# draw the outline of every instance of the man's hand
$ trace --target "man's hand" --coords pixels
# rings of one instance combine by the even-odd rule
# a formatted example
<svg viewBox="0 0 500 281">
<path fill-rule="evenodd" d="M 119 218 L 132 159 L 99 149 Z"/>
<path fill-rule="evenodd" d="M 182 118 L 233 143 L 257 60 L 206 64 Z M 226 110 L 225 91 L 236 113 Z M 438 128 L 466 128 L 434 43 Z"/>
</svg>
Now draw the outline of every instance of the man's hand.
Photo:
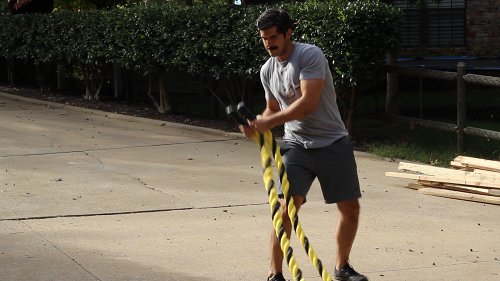
<svg viewBox="0 0 500 281">
<path fill-rule="evenodd" d="M 268 130 L 272 128 L 272 124 L 270 122 L 270 118 L 266 116 L 264 116 L 258 115 L 256 120 L 250 121 L 249 122 L 249 126 L 259 133 L 263 133 Z"/>
<path fill-rule="evenodd" d="M 257 133 L 254 129 L 247 125 L 239 125 L 239 128 L 242 133 L 248 138 L 253 138 L 253 136 Z"/>
<path fill-rule="evenodd" d="M 248 125 L 239 125 L 240 131 L 244 134 L 249 138 L 253 138 L 257 133 L 263 133 L 268 130 L 272 129 L 275 125 L 272 122 L 273 115 L 274 115 L 281 110 L 277 101 L 278 100 L 267 100 L 266 108 L 261 115 L 257 115 L 255 120 L 248 120 Z"/>
<path fill-rule="evenodd" d="M 266 117 L 267 116 L 258 115 L 256 119 L 252 121 L 248 120 L 249 124 L 247 125 L 241 125 L 239 126 L 240 130 L 243 134 L 249 138 L 251 138 L 257 133 L 263 133 L 268 130 L 269 130 L 273 127 L 272 126 L 270 122 L 270 118 Z"/>
</svg>

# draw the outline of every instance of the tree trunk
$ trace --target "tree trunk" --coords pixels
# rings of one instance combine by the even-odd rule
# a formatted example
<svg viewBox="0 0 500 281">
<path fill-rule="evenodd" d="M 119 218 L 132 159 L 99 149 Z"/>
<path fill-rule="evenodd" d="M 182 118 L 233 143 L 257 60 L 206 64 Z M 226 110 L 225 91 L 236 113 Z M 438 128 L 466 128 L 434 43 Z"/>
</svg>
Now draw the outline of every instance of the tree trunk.
<svg viewBox="0 0 500 281">
<path fill-rule="evenodd" d="M 160 70 L 158 75 L 159 95 L 159 100 L 158 102 L 152 93 L 153 70 L 149 71 L 149 87 L 147 95 L 151 100 L 157 109 L 161 113 L 167 113 L 171 110 L 171 105 L 169 99 L 167 88 L 167 76 L 165 71 Z"/>
<path fill-rule="evenodd" d="M 95 89 L 94 99 L 97 100 L 99 100 L 101 91 L 104 84 L 105 76 L 105 71 L 102 67 L 101 69 L 95 69 L 95 77 L 94 81 Z"/>
<path fill-rule="evenodd" d="M 8 59 L 7 62 L 7 70 L 8 80 L 10 87 L 13 87 L 14 85 L 14 63 L 12 59 Z"/>
<path fill-rule="evenodd" d="M 123 81 L 122 74 L 121 65 L 117 63 L 115 63 L 113 64 L 114 92 L 114 98 L 117 99 L 121 99 L 123 96 Z"/>
<path fill-rule="evenodd" d="M 218 104 L 224 108 L 226 105 L 218 95 L 216 91 L 216 85 L 212 85 L 213 80 L 207 77 L 204 77 L 203 82 L 206 88 L 211 95 L 212 96 L 211 100 L 213 117 L 217 117 L 218 115 Z M 225 88 L 226 94 L 227 92 L 227 85 Z"/>
<path fill-rule="evenodd" d="M 348 134 L 352 136 L 353 135 L 354 125 L 355 114 L 357 99 L 357 87 L 353 86 L 351 90 L 350 100 L 348 113 L 347 124 L 347 128 Z"/>
<path fill-rule="evenodd" d="M 49 89 L 47 79 L 48 66 L 44 63 L 38 63 L 36 66 L 36 72 L 37 72 L 36 76 L 39 87 L 41 92 L 47 92 Z"/>
<path fill-rule="evenodd" d="M 58 64 L 57 67 L 57 88 L 59 91 L 63 91 L 65 88 L 65 68 L 63 64 Z"/>
<path fill-rule="evenodd" d="M 86 65 L 84 68 L 84 72 L 83 77 L 84 75 L 85 92 L 84 99 L 89 100 L 91 100 L 93 95 L 91 94 L 93 93 L 92 80 L 91 74 L 89 69 Z"/>
<path fill-rule="evenodd" d="M 104 67 L 99 65 L 95 66 L 91 65 L 92 66 L 86 65 L 83 68 L 84 81 L 86 90 L 85 89 L 85 94 L 84 99 L 91 100 L 100 100 L 100 93 L 104 84 L 105 76 L 105 71 Z"/>
<path fill-rule="evenodd" d="M 131 90 L 132 92 L 131 87 L 130 76 L 129 71 L 125 69 L 126 70 L 122 70 L 122 76 L 124 83 L 124 90 L 123 92 L 125 100 L 130 101 L 132 95 Z"/>
<path fill-rule="evenodd" d="M 171 109 L 171 105 L 168 93 L 167 86 L 167 76 L 166 71 L 162 70 L 161 69 L 159 76 L 159 86 L 160 94 L 159 92 L 160 103 L 159 112 L 162 113 L 168 113 Z"/>
<path fill-rule="evenodd" d="M 246 87 L 247 85 L 246 80 L 244 77 L 240 76 L 236 76 L 235 78 L 231 78 L 232 82 L 233 82 L 235 94 L 234 92 L 233 96 L 236 96 L 234 97 L 239 98 L 239 101 L 245 101 L 246 93 L 247 91 Z"/>
</svg>

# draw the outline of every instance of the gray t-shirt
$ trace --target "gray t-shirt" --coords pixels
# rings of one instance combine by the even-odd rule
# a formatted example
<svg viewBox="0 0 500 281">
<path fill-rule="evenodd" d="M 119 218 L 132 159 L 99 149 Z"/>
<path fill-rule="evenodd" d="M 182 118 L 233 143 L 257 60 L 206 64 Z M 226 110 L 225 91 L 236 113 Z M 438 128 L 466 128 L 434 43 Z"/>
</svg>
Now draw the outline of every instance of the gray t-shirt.
<svg viewBox="0 0 500 281">
<path fill-rule="evenodd" d="M 298 143 L 302 145 L 306 148 L 316 148 L 328 146 L 337 140 L 349 134 L 348 133 L 341 118 L 336 100 L 336 95 L 331 72 L 329 68 L 328 62 L 320 48 L 313 45 L 301 43 L 294 43 L 294 49 L 288 60 L 283 62 L 279 61 L 277 57 L 270 57 L 266 63 L 262 66 L 260 73 L 261 80 L 265 91 L 265 96 L 267 100 L 276 99 L 280 105 L 281 111 L 285 109 L 295 101 L 301 97 L 300 80 L 317 79 L 321 79 L 325 80 L 317 110 L 302 119 L 290 121 L 285 123 L 285 133 L 284 140 Z"/>
</svg>

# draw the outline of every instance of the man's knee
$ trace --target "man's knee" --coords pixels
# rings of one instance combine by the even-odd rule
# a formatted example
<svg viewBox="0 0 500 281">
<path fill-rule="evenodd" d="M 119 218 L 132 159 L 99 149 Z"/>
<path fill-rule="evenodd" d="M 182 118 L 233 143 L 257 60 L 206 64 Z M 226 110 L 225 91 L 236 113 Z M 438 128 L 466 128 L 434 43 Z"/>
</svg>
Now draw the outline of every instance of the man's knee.
<svg viewBox="0 0 500 281">
<path fill-rule="evenodd" d="M 281 208 L 281 212 L 283 219 L 285 222 L 290 221 L 288 214 L 288 210 L 287 203 L 285 200 L 280 200 Z M 303 197 L 298 196 L 294 196 L 293 198 L 293 202 L 296 210 L 297 213 L 305 200 Z"/>
<path fill-rule="evenodd" d="M 354 200 L 350 200 L 337 203 L 339 211 L 344 218 L 349 220 L 352 221 L 358 221 L 360 212 L 360 205 L 358 199 L 352 199 Z"/>
<path fill-rule="evenodd" d="M 289 220 L 288 215 L 288 209 L 285 202 L 282 202 L 280 210 L 281 212 L 282 217 L 284 221 L 288 221 Z"/>
</svg>

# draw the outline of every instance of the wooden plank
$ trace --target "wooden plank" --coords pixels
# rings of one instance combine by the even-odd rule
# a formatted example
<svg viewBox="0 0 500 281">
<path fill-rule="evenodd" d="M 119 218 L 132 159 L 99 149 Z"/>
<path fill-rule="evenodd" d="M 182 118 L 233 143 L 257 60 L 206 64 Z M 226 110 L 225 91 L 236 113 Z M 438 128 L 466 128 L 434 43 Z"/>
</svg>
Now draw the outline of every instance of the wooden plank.
<svg viewBox="0 0 500 281">
<path fill-rule="evenodd" d="M 451 161 L 450 162 L 450 166 L 454 168 L 461 169 L 472 170 L 472 168 L 468 168 L 465 164 L 462 164 L 462 163 L 458 161 L 453 160 Z"/>
<path fill-rule="evenodd" d="M 451 161 L 450 164 L 452 167 L 458 170 L 469 171 L 473 172 L 477 174 L 491 175 L 493 177 L 498 177 L 500 176 L 500 172 L 485 170 L 477 168 L 469 167 L 465 164 L 463 164 L 460 162 L 455 161 Z"/>
<path fill-rule="evenodd" d="M 459 170 L 452 169 L 419 164 L 403 162 L 400 162 L 398 168 L 399 171 L 408 171 L 415 172 L 423 174 L 436 176 L 455 177 L 472 177 L 477 178 L 482 181 L 489 181 L 493 182 L 497 181 L 500 182 L 500 173 L 488 171 L 484 173 L 480 172 Z"/>
<path fill-rule="evenodd" d="M 413 189 L 417 190 L 421 188 L 423 188 L 427 187 L 421 184 L 415 183 L 409 183 L 407 187 L 411 189 Z"/>
<path fill-rule="evenodd" d="M 422 181 L 418 181 L 418 186 L 425 187 L 430 187 L 444 189 L 459 191 L 472 193 L 477 194 L 496 196 L 500 196 L 500 190 L 496 189 L 492 189 L 479 187 L 474 187 L 466 185 L 453 184 L 437 182 Z"/>
<path fill-rule="evenodd" d="M 500 198 L 500 190 L 496 189 L 489 189 L 489 191 L 488 191 L 490 195 L 495 196 L 499 196 Z"/>
<path fill-rule="evenodd" d="M 452 190 L 471 193 L 475 194 L 488 195 L 489 195 L 489 189 L 486 188 L 474 187 L 462 185 L 448 184 L 443 184 L 442 189 Z"/>
<path fill-rule="evenodd" d="M 386 172 L 385 175 L 391 177 L 411 179 L 429 181 L 449 183 L 467 185 L 482 187 L 495 188 L 500 189 L 500 181 L 491 181 L 481 180 L 480 178 L 467 176 L 459 177 L 454 177 L 452 178 L 444 176 L 438 176 L 422 175 L 412 174 L 393 172 Z"/>
<path fill-rule="evenodd" d="M 475 174 L 480 174 L 485 176 L 496 177 L 500 178 L 500 173 L 498 172 L 485 170 L 479 169 L 474 169 L 471 171 Z"/>
<path fill-rule="evenodd" d="M 491 204 L 500 205 L 500 198 L 492 196 L 484 195 L 472 194 L 464 192 L 448 190 L 441 189 L 435 188 L 422 188 L 417 191 L 423 194 L 436 196 L 449 198 L 463 200 L 485 203 Z"/>
<path fill-rule="evenodd" d="M 487 170 L 491 171 L 500 172 L 500 161 L 487 160 L 479 158 L 468 157 L 464 156 L 458 156 L 453 160 L 459 162 L 468 167 L 471 167 L 479 169 Z"/>
<path fill-rule="evenodd" d="M 446 168 L 438 167 L 427 165 L 418 164 L 414 163 L 400 162 L 398 167 L 398 171 L 407 171 L 416 172 L 429 175 L 446 175 L 451 176 L 460 175 L 464 175 L 464 171 L 457 170 Z"/>
<path fill-rule="evenodd" d="M 432 187 L 442 187 L 444 183 L 440 182 L 429 181 L 419 180 L 418 179 L 418 183 L 425 186 Z"/>
<path fill-rule="evenodd" d="M 500 176 L 500 172 L 485 170 L 477 168 L 469 167 L 467 165 L 457 161 L 450 161 L 450 165 L 454 168 L 458 170 L 469 171 L 479 174 L 490 175 L 493 177 L 498 177 Z"/>
</svg>

